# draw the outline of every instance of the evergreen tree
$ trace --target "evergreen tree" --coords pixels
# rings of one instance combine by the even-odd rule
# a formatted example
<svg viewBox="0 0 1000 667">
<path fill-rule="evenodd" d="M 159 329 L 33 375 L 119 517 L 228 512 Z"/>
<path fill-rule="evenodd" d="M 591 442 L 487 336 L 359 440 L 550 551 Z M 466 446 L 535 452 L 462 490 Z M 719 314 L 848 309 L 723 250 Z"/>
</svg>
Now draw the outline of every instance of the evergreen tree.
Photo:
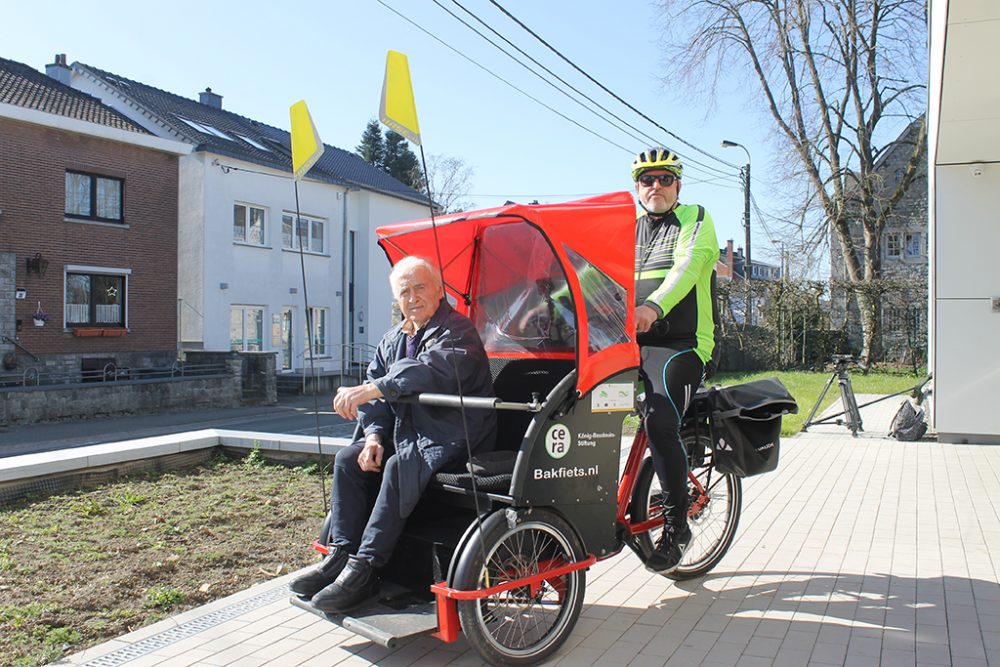
<svg viewBox="0 0 1000 667">
<path fill-rule="evenodd" d="M 356 153 L 362 157 L 366 162 L 382 169 L 385 169 L 386 161 L 386 145 L 378 121 L 372 119 L 367 125 L 362 135 L 361 142 L 356 148 Z"/>
<path fill-rule="evenodd" d="M 401 182 L 420 191 L 424 191 L 424 181 L 418 160 L 405 138 L 393 131 L 386 130 L 384 137 L 379 124 L 375 119 L 369 121 L 355 150 L 367 162 L 383 170 Z"/>
<path fill-rule="evenodd" d="M 385 133 L 385 158 L 383 168 L 392 176 L 401 182 L 417 189 L 422 184 L 418 160 L 404 137 L 397 133 L 390 130 Z"/>
</svg>

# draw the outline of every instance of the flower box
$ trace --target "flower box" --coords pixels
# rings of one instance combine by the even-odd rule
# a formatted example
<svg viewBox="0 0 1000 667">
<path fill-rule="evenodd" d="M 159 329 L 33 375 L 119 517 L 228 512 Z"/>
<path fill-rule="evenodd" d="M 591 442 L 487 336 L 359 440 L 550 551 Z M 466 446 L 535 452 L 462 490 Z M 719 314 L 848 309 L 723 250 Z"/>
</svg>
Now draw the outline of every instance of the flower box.
<svg viewBox="0 0 1000 667">
<path fill-rule="evenodd" d="M 85 328 L 74 328 L 73 331 L 74 336 L 81 337 L 120 337 L 127 335 L 127 329 L 120 327 L 110 327 L 106 328 L 100 327 L 89 327 Z"/>
<path fill-rule="evenodd" d="M 42 327 L 46 324 L 46 320 L 39 318 L 33 318 L 34 325 L 37 327 Z"/>
</svg>

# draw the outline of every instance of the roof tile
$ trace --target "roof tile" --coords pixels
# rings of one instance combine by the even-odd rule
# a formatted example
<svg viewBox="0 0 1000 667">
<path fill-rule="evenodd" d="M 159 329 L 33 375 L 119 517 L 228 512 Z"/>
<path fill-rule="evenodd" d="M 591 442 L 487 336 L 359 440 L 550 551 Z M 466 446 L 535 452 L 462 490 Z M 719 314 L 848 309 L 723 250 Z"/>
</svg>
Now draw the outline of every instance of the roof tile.
<svg viewBox="0 0 1000 667">
<path fill-rule="evenodd" d="M 65 85 L 27 65 L 0 57 L 0 103 L 5 103 L 138 133 L 149 134 L 148 132 L 96 98 Z"/>
<path fill-rule="evenodd" d="M 81 63 L 74 63 L 74 68 L 80 68 L 117 90 L 119 94 L 141 105 L 177 133 L 202 150 L 285 171 L 291 172 L 290 133 L 227 110 L 217 108 Z M 422 203 L 428 202 L 426 196 L 399 181 L 380 169 L 369 164 L 356 154 L 325 144 L 326 150 L 309 174 L 310 178 L 340 185 L 351 185 Z"/>
</svg>

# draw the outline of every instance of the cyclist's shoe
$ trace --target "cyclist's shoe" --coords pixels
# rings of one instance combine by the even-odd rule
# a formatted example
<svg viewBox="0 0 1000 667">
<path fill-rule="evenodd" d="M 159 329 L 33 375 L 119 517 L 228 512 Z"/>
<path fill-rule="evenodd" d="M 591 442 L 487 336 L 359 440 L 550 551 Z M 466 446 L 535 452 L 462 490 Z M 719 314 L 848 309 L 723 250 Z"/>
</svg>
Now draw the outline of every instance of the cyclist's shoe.
<svg viewBox="0 0 1000 667">
<path fill-rule="evenodd" d="M 669 574 L 679 565 L 692 539 L 692 533 L 686 521 L 681 528 L 671 524 L 665 524 L 662 533 L 655 545 L 652 553 L 645 563 L 646 570 L 660 574 Z"/>
</svg>

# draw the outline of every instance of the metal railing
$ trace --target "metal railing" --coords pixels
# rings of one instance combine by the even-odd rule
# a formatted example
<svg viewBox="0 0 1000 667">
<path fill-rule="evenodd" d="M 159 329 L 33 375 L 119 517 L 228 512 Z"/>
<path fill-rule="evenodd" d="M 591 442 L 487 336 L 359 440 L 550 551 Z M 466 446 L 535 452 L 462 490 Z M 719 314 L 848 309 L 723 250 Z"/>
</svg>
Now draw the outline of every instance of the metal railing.
<svg viewBox="0 0 1000 667">
<path fill-rule="evenodd" d="M 303 393 L 307 388 L 307 379 L 312 376 L 331 375 L 339 375 L 343 378 L 351 378 L 359 384 L 363 382 L 366 376 L 366 370 L 376 351 L 376 346 L 358 343 L 330 345 L 326 349 L 339 348 L 339 356 L 331 355 L 316 355 L 313 360 L 315 367 L 314 374 L 307 350 L 296 355 L 297 368 L 291 370 L 279 371 L 279 378 L 284 374 L 298 379 L 301 374 L 301 382 Z"/>
<path fill-rule="evenodd" d="M 29 356 L 35 361 L 39 361 L 39 357 L 30 351 L 20 344 L 17 340 L 6 335 L 3 335 L 0 339 L 2 342 L 11 344 Z"/>
<path fill-rule="evenodd" d="M 204 376 L 230 374 L 230 368 L 224 363 L 187 364 L 176 361 L 170 366 L 131 367 L 119 366 L 113 363 L 105 364 L 102 368 L 69 372 L 52 371 L 32 366 L 16 373 L 0 373 L 0 389 L 16 387 L 56 387 L 61 385 L 103 383 L 144 380 L 142 381 L 169 381 L 177 379 Z"/>
</svg>

